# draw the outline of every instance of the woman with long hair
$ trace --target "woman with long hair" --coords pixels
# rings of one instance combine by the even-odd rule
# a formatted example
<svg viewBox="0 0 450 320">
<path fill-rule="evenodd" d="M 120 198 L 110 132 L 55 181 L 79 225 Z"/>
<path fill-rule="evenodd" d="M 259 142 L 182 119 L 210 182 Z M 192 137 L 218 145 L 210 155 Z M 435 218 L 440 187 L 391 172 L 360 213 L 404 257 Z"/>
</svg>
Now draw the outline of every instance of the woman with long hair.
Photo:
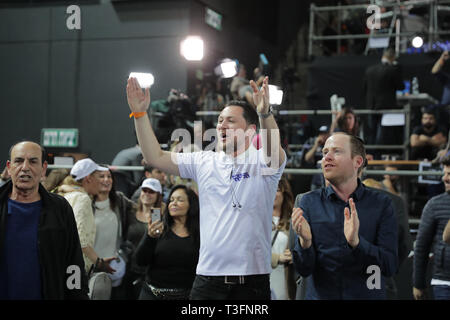
<svg viewBox="0 0 450 320">
<path fill-rule="evenodd" d="M 123 299 L 125 296 L 125 285 L 122 285 L 122 281 L 125 274 L 127 263 L 129 259 L 128 253 L 132 250 L 126 243 L 129 221 L 136 211 L 135 204 L 121 192 L 115 190 L 114 179 L 111 169 L 107 171 L 98 171 L 93 176 L 97 181 L 98 188 L 93 200 L 93 209 L 96 229 L 94 247 L 95 252 L 102 257 L 116 257 L 116 261 L 113 261 L 113 267 L 116 271 L 110 275 L 112 282 L 112 299 Z"/>
<path fill-rule="evenodd" d="M 167 206 L 160 221 L 149 221 L 147 232 L 143 237 L 136 251 L 136 264 L 147 267 L 146 278 L 139 299 L 144 300 L 184 300 L 189 298 L 190 291 L 195 277 L 200 245 L 199 220 L 199 200 L 195 192 L 183 185 L 176 185 L 170 192 Z"/>
<path fill-rule="evenodd" d="M 290 269 L 292 269 L 292 256 L 288 247 L 290 219 L 294 203 L 294 198 L 288 180 L 283 175 L 279 182 L 273 208 L 272 233 L 272 272 L 270 276 L 270 280 L 273 297 L 277 300 L 287 300 L 293 297 L 295 290 L 295 283 L 290 282 Z"/>
<path fill-rule="evenodd" d="M 360 137 L 360 125 L 359 120 L 355 113 L 353 109 L 349 107 L 344 107 L 336 116 L 330 128 L 330 134 L 337 132 L 344 132 L 356 136 Z"/>
<path fill-rule="evenodd" d="M 146 178 L 140 186 L 141 191 L 138 200 L 136 212 L 130 217 L 127 236 L 127 240 L 132 243 L 135 249 L 138 245 L 143 236 L 147 233 L 148 223 L 152 213 L 159 211 L 160 213 L 164 212 L 166 205 L 161 201 L 163 200 L 162 187 L 160 181 L 154 178 Z M 139 296 L 145 277 L 146 268 L 141 266 L 137 265 L 134 254 L 133 255 L 128 266 L 124 281 L 127 288 L 127 298 L 131 300 L 137 300 Z"/>
</svg>

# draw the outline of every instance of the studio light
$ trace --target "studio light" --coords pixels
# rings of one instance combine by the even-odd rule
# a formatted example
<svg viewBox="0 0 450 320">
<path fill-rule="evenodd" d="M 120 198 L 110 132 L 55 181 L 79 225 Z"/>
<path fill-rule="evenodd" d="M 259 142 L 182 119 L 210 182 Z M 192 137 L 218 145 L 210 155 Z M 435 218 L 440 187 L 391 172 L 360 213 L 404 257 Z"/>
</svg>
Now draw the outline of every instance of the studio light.
<svg viewBox="0 0 450 320">
<path fill-rule="evenodd" d="M 187 38 L 182 41 L 180 45 L 180 49 L 181 55 L 183 55 L 187 61 L 200 61 L 203 59 L 204 53 L 204 45 L 203 41 L 200 37 L 196 36 L 188 36 Z"/>
<path fill-rule="evenodd" d="M 130 72 L 129 78 L 133 77 L 137 79 L 139 84 L 141 87 L 142 88 L 147 88 L 151 87 L 154 83 L 154 76 L 150 73 L 142 73 L 132 72 L 131 74 Z"/>
<path fill-rule="evenodd" d="M 278 87 L 273 85 L 269 85 L 269 93 L 270 99 L 269 103 L 273 105 L 280 105 L 282 104 L 283 94 L 283 90 L 279 89 Z"/>
<path fill-rule="evenodd" d="M 237 73 L 237 69 L 238 69 L 236 61 L 227 58 L 227 59 L 222 60 L 222 62 L 215 68 L 215 72 L 217 76 L 221 76 L 223 78 L 229 78 L 234 77 Z"/>
<path fill-rule="evenodd" d="M 422 37 L 418 36 L 417 36 L 412 39 L 412 43 L 413 47 L 418 48 L 422 47 L 424 42 Z"/>
</svg>

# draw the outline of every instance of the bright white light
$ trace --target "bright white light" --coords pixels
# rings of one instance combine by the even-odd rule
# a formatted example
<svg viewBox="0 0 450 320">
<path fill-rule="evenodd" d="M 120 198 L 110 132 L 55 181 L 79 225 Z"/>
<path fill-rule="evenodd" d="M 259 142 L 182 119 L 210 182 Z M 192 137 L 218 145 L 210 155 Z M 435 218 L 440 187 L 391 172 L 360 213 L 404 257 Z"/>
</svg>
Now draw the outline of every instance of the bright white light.
<svg viewBox="0 0 450 320">
<path fill-rule="evenodd" d="M 147 88 L 151 87 L 154 83 L 154 76 L 150 73 L 140 73 L 132 72 L 131 74 L 130 72 L 129 78 L 133 77 L 137 79 L 139 84 L 141 87 L 142 88 Z"/>
<path fill-rule="evenodd" d="M 269 93 L 270 99 L 269 103 L 275 105 L 281 105 L 283 97 L 283 91 L 276 86 L 272 85 L 269 85 Z"/>
<path fill-rule="evenodd" d="M 203 59 L 204 53 L 204 45 L 203 41 L 200 37 L 196 36 L 189 36 L 181 42 L 180 48 L 181 54 L 182 55 L 184 56 L 186 60 L 191 61 L 199 61 Z"/>
<path fill-rule="evenodd" d="M 413 38 L 412 43 L 413 47 L 418 48 L 422 47 L 423 43 L 423 39 L 419 36 L 417 36 Z"/>
<path fill-rule="evenodd" d="M 234 77 L 237 73 L 237 65 L 235 61 L 225 61 L 221 63 L 220 67 L 224 78 L 229 78 Z"/>
</svg>

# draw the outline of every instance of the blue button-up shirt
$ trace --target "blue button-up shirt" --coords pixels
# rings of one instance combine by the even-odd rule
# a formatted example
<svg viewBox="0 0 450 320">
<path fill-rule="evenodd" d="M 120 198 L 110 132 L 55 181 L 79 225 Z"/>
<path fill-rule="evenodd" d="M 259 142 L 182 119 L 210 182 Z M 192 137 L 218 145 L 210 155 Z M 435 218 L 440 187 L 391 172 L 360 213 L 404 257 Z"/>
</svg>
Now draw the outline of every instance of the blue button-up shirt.
<svg viewBox="0 0 450 320">
<path fill-rule="evenodd" d="M 301 200 L 300 205 L 310 226 L 312 235 L 312 246 L 307 249 L 302 249 L 297 236 L 293 257 L 295 267 L 302 276 L 308 277 L 306 299 L 385 299 L 385 278 L 394 275 L 398 268 L 397 245 L 397 222 L 390 199 L 385 195 L 374 190 L 368 190 L 358 179 L 358 186 L 350 197 L 354 200 L 360 224 L 359 229 L 359 245 L 355 248 L 350 248 L 344 234 L 344 209 L 350 205 L 340 199 L 331 186 L 310 192 L 304 195 Z M 377 286 L 377 275 L 370 266 L 376 266 L 381 270 Z"/>
</svg>

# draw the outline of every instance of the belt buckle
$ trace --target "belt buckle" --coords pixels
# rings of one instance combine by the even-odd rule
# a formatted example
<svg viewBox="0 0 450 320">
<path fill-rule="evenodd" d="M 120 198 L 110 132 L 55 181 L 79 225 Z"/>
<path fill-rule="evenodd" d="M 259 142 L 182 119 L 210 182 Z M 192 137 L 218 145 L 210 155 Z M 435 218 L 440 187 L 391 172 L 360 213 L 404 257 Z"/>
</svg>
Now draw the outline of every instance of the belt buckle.
<svg viewBox="0 0 450 320">
<path fill-rule="evenodd" d="M 225 280 L 224 278 L 224 283 L 227 284 L 245 284 L 245 277 L 243 276 L 237 276 L 238 277 L 238 282 L 232 282 L 234 281 L 229 282 L 228 280 L 228 276 L 224 276 Z M 233 277 L 237 277 L 235 276 L 233 276 Z"/>
</svg>

